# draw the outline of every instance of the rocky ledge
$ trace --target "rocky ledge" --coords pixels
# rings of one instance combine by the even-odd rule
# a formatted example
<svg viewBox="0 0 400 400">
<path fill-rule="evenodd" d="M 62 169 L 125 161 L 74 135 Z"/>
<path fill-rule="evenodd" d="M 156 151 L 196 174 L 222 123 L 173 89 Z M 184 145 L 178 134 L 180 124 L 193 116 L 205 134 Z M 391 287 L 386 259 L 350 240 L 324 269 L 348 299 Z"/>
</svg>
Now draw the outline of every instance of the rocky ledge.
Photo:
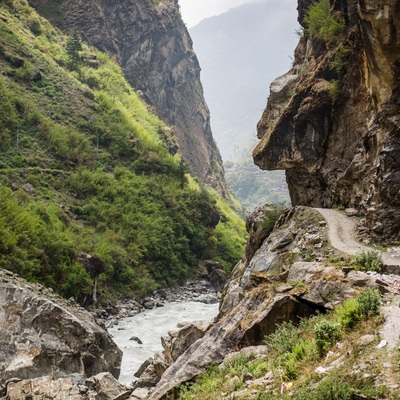
<svg viewBox="0 0 400 400">
<path fill-rule="evenodd" d="M 400 101 L 399 93 L 400 37 L 398 28 L 400 24 L 400 0 L 351 0 L 331 1 L 331 15 L 339 17 L 345 24 L 335 38 L 325 41 L 306 33 L 301 38 L 296 50 L 292 69 L 273 83 L 267 107 L 258 125 L 258 136 L 261 140 L 253 153 L 255 162 L 260 168 L 269 170 L 284 169 L 286 173 L 292 204 L 329 208 L 337 206 L 354 207 L 360 210 L 365 217 L 369 236 L 378 241 L 397 241 L 400 237 L 399 167 L 400 129 L 399 109 Z M 317 4 L 316 0 L 298 0 L 299 23 L 306 28 L 304 17 L 310 4 Z"/>
</svg>

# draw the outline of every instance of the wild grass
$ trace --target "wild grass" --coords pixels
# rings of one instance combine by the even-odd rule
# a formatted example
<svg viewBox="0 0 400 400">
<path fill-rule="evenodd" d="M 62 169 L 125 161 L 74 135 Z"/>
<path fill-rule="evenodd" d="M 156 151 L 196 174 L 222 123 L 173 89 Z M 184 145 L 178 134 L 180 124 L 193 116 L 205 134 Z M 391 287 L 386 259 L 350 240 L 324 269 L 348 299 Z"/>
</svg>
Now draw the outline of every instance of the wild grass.
<svg viewBox="0 0 400 400">
<path fill-rule="evenodd" d="M 374 290 L 368 289 L 355 298 L 349 299 L 331 313 L 314 316 L 308 319 L 302 319 L 298 325 L 288 322 L 284 322 L 276 326 L 275 332 L 265 337 L 266 350 L 264 356 L 248 357 L 241 355 L 225 364 L 224 368 L 213 367 L 199 378 L 196 382 L 183 387 L 180 396 L 180 400 L 190 400 L 221 399 L 228 395 L 234 398 L 247 398 L 245 393 L 248 393 L 249 398 L 274 400 L 279 399 L 295 399 L 299 400 L 312 399 L 319 400 L 324 399 L 355 399 L 355 394 L 370 396 L 366 398 L 388 398 L 389 392 L 386 388 L 375 384 L 373 379 L 362 379 L 351 375 L 345 370 L 354 366 L 355 360 L 346 361 L 341 367 L 334 368 L 322 375 L 315 374 L 316 367 L 328 363 L 325 356 L 333 357 L 332 361 L 338 358 L 336 345 L 339 341 L 343 344 L 349 338 L 345 348 L 356 356 L 356 350 L 351 350 L 355 337 L 364 334 L 365 330 L 373 328 L 378 322 L 373 318 L 379 314 L 380 294 Z M 274 380 L 267 388 L 255 390 L 245 384 L 242 378 L 243 371 L 252 373 L 255 379 L 269 373 Z M 281 382 L 294 386 L 288 393 L 281 393 Z"/>
</svg>

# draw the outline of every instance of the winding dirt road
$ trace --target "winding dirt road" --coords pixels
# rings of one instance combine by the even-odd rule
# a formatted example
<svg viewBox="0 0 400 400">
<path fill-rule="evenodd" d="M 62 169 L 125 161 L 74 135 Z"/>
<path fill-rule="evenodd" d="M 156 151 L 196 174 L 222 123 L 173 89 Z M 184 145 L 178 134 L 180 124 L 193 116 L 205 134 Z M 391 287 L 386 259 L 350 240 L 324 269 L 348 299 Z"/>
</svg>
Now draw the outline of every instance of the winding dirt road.
<svg viewBox="0 0 400 400">
<path fill-rule="evenodd" d="M 350 255 L 355 255 L 363 251 L 370 251 L 372 250 L 377 251 L 381 254 L 383 263 L 386 265 L 391 265 L 400 266 L 400 254 L 397 252 L 383 252 L 372 248 L 362 244 L 356 239 L 355 231 L 356 227 L 356 222 L 355 220 L 336 210 L 330 209 L 315 208 L 325 219 L 327 221 L 328 229 L 328 236 L 332 246 L 341 251 Z"/>
<path fill-rule="evenodd" d="M 328 228 L 328 236 L 332 246 L 343 252 L 351 255 L 355 255 L 362 251 L 369 251 L 372 249 L 364 245 L 357 241 L 355 233 L 356 225 L 355 220 L 336 210 L 316 208 L 317 211 L 324 217 L 327 222 Z M 386 341 L 386 346 L 388 350 L 392 350 L 399 344 L 400 320 L 400 309 L 398 303 L 398 291 L 397 287 L 399 280 L 392 277 L 388 280 L 391 282 L 391 293 L 397 295 L 386 297 L 385 305 L 381 309 L 381 314 L 385 317 L 385 321 L 379 332 L 382 339 Z M 385 265 L 396 266 L 400 266 L 400 254 L 397 252 L 385 252 L 379 251 L 382 257 L 382 260 Z M 393 285 L 397 286 L 393 293 Z"/>
</svg>

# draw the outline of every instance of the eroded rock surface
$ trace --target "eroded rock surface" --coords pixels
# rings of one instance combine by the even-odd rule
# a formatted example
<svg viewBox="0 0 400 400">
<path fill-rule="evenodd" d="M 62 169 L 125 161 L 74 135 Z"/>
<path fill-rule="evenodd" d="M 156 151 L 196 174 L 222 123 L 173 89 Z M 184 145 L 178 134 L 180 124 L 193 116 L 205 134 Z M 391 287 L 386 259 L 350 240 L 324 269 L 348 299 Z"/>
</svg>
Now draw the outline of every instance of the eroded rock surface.
<svg viewBox="0 0 400 400">
<path fill-rule="evenodd" d="M 400 190 L 400 116 L 400 34 L 400 0 L 346 0 L 341 2 L 331 2 L 344 19 L 346 25 L 336 45 L 328 44 L 306 35 L 302 37 L 296 50 L 293 68 L 285 75 L 277 79 L 271 86 L 271 93 L 267 107 L 258 126 L 258 135 L 261 141 L 253 152 L 255 163 L 263 169 L 285 169 L 290 193 L 293 204 L 328 208 L 338 205 L 355 208 L 365 215 L 371 235 L 377 240 L 400 240 L 400 206 L 398 194 Z M 298 0 L 299 20 L 304 27 L 303 19 L 307 8 L 314 1 Z"/>
<path fill-rule="evenodd" d="M 0 270 L 0 385 L 12 378 L 29 379 L 50 375 L 55 378 L 61 378 L 75 373 L 87 377 L 106 371 L 111 372 L 115 377 L 119 376 L 122 353 L 105 330 L 96 323 L 90 313 L 76 305 L 73 301 L 65 301 L 40 285 L 30 284 L 8 271 Z"/>
<path fill-rule="evenodd" d="M 355 296 L 364 289 L 364 283 L 385 293 L 388 285 L 382 277 L 359 271 L 355 272 L 352 267 L 338 268 L 330 260 L 340 259 L 341 253 L 329 246 L 327 238 L 327 224 L 316 210 L 300 207 L 286 210 L 278 220 L 272 233 L 268 234 L 263 223 L 263 214 L 270 209 L 266 207 L 257 211 L 248 220 L 248 229 L 256 236 L 249 239 L 247 251 L 233 272 L 231 279 L 225 287 L 222 299 L 219 318 L 201 337 L 188 346 L 184 345 L 169 359 L 174 360 L 161 375 L 153 390 L 146 393 L 145 398 L 152 399 L 164 399 L 174 392 L 179 384 L 192 380 L 209 366 L 229 360 L 228 354 L 252 346 L 259 346 L 263 344 L 265 336 L 275 331 L 276 326 L 284 321 L 298 322 L 300 318 L 331 310 L 346 299 Z M 264 385 L 270 381 L 270 376 L 254 384 Z M 170 339 L 166 348 L 171 352 Z M 153 373 L 157 364 L 152 362 Z"/>
</svg>

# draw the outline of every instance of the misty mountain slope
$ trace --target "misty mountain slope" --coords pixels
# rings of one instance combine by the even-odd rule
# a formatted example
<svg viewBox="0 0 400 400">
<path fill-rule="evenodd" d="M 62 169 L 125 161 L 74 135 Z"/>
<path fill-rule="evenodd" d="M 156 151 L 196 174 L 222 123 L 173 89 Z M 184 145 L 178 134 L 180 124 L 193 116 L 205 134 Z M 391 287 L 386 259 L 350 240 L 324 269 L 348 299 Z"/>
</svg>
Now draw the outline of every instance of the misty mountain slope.
<svg viewBox="0 0 400 400">
<path fill-rule="evenodd" d="M 296 24 L 295 8 L 290 6 L 294 1 L 264 1 L 247 4 L 233 9 L 221 15 L 204 20 L 189 31 L 202 69 L 201 76 L 207 102 L 211 111 L 211 121 L 215 137 L 223 159 L 232 159 L 233 153 L 247 144 L 254 135 L 260 113 L 266 102 L 266 90 L 273 78 L 284 72 L 289 64 L 297 38 L 295 34 Z"/>
</svg>

